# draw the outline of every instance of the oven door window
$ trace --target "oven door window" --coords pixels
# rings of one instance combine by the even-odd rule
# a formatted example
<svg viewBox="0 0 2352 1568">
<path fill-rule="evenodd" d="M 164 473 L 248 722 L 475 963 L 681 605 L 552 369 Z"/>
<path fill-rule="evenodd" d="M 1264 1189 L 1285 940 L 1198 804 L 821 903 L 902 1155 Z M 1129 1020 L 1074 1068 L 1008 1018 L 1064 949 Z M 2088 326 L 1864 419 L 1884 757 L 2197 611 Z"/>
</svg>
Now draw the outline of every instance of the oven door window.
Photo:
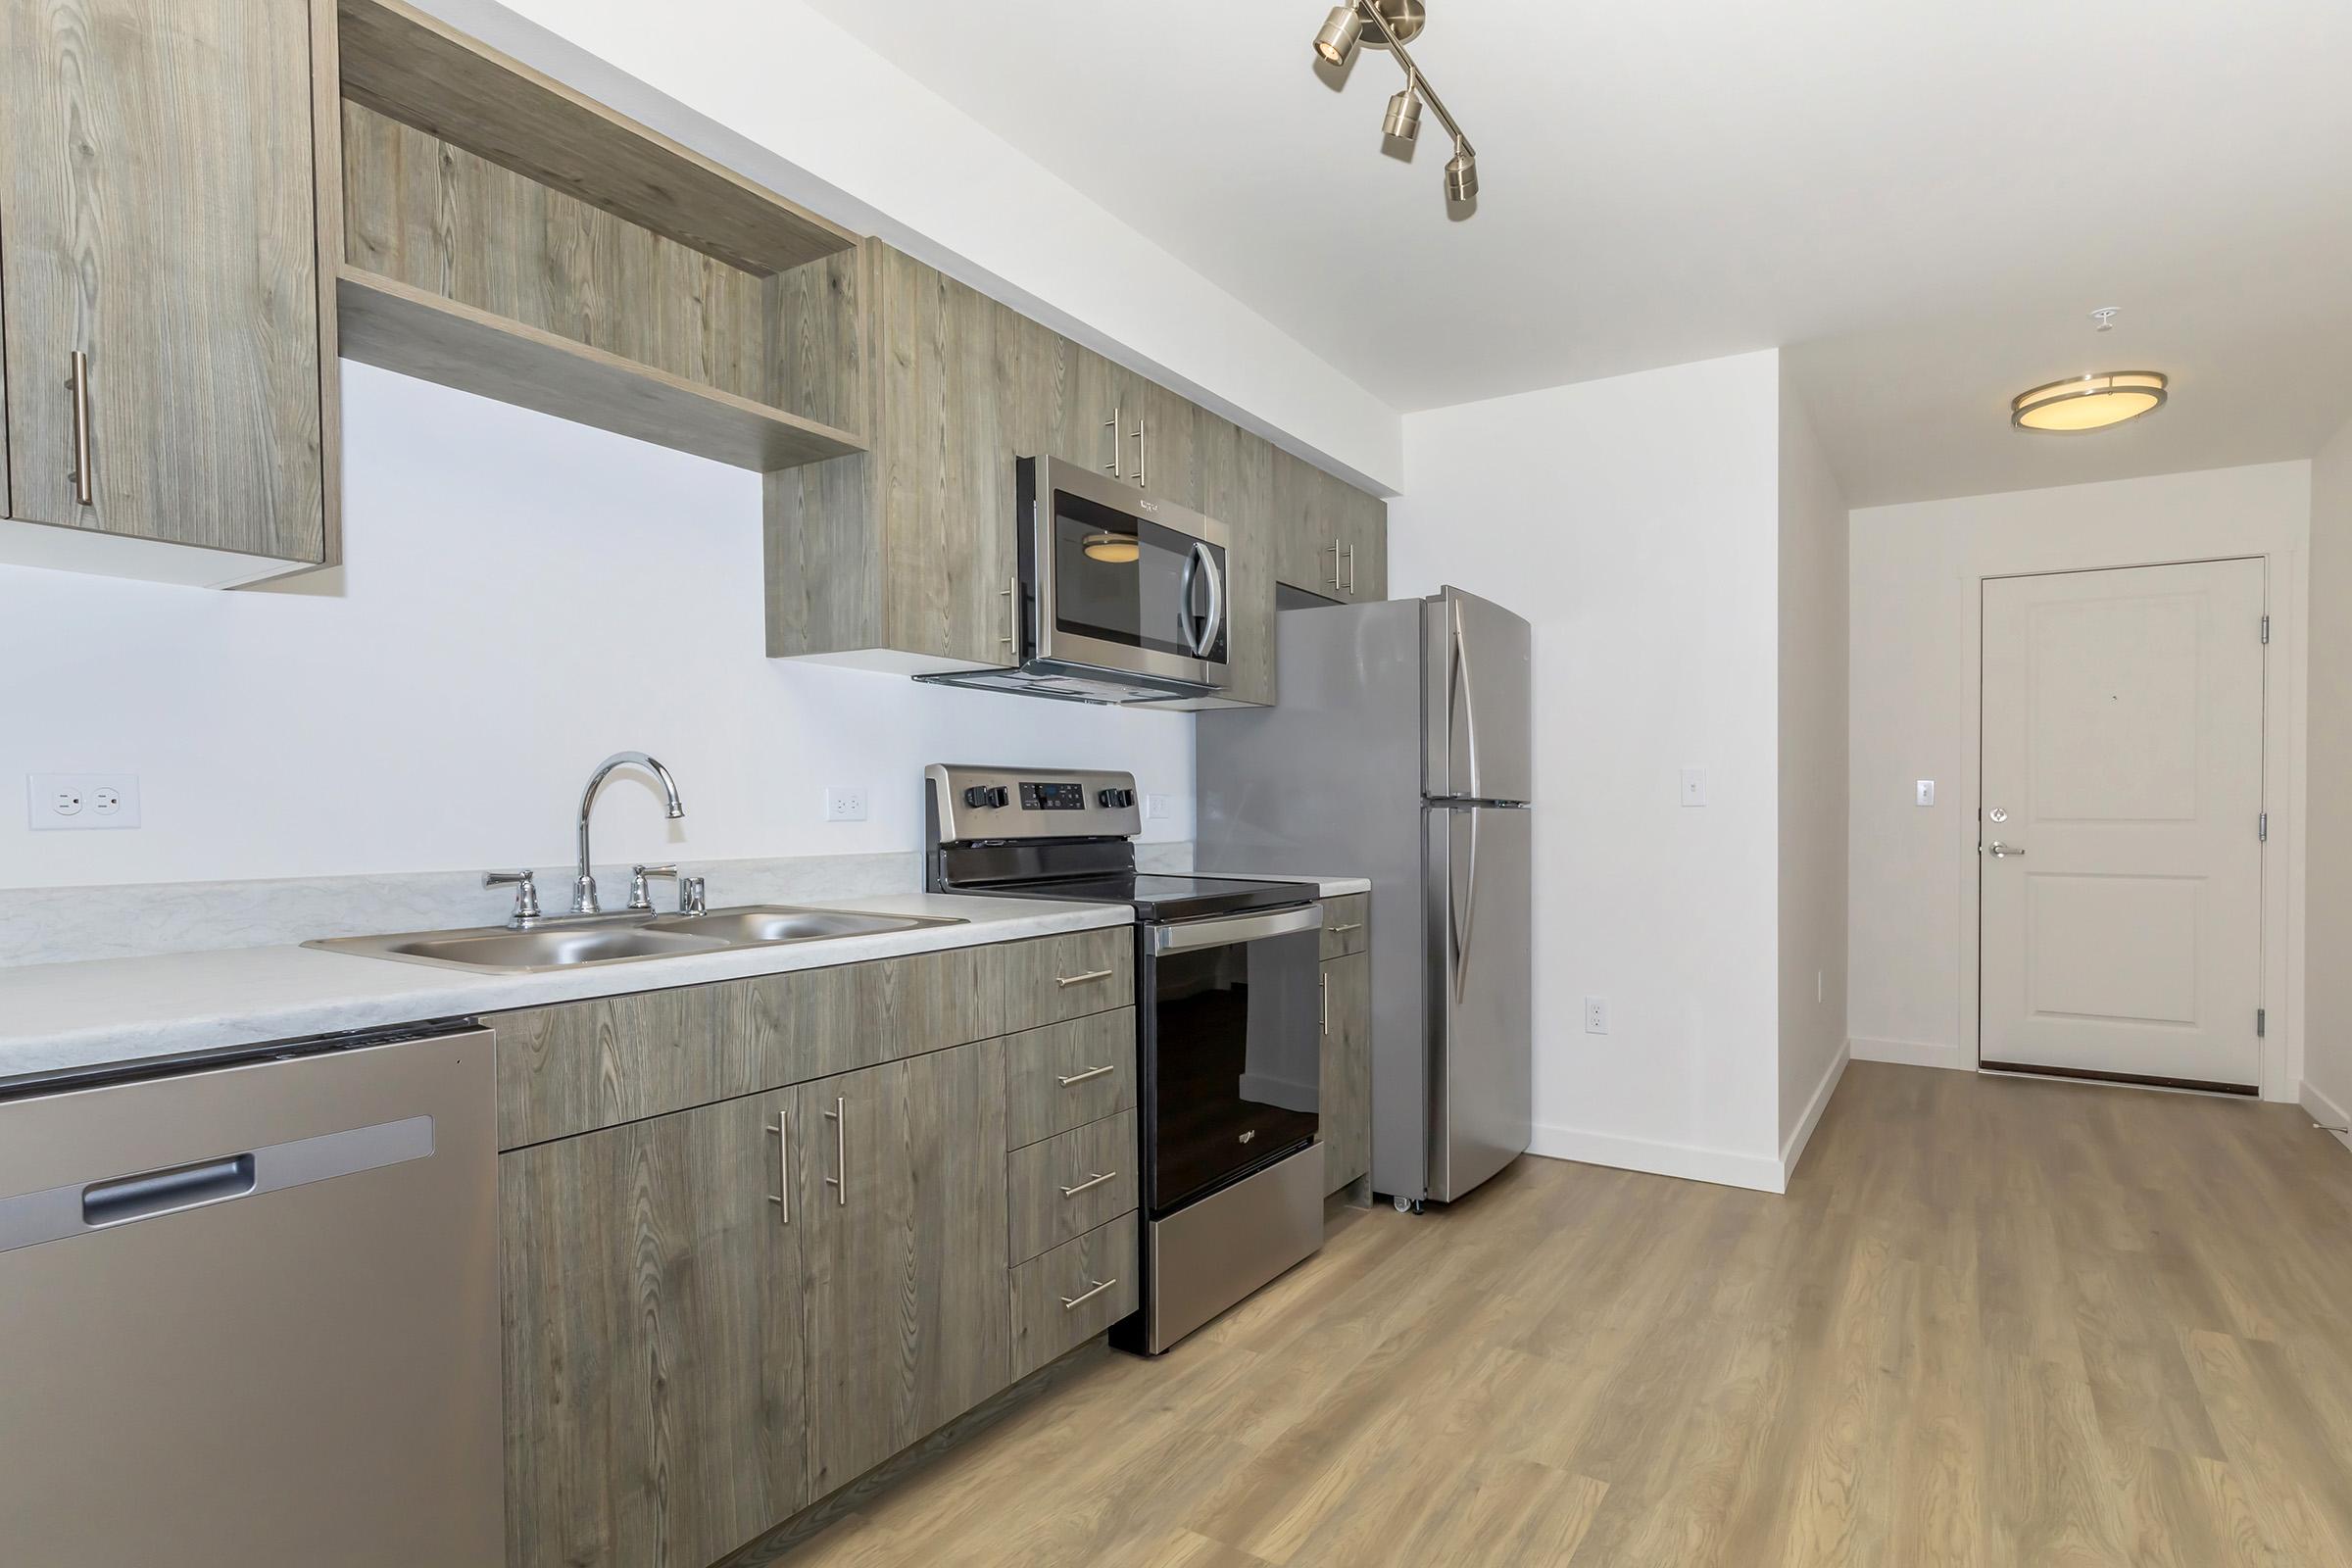
<svg viewBox="0 0 2352 1568">
<path fill-rule="evenodd" d="M 1059 490 L 1054 495 L 1054 620 L 1057 631 L 1186 659 L 1203 658 L 1222 662 L 1223 629 L 1210 621 L 1218 587 L 1225 569 L 1224 551 L 1175 529 Z M 1204 629 L 1214 633 L 1206 650 L 1198 646 Z"/>
<path fill-rule="evenodd" d="M 1160 1212 L 1216 1187 L 1312 1140 L 1318 1128 L 1320 1035 L 1317 1002 L 1320 935 L 1312 930 L 1244 943 L 1158 955 L 1152 962 L 1154 1139 L 1151 1206 Z"/>
</svg>

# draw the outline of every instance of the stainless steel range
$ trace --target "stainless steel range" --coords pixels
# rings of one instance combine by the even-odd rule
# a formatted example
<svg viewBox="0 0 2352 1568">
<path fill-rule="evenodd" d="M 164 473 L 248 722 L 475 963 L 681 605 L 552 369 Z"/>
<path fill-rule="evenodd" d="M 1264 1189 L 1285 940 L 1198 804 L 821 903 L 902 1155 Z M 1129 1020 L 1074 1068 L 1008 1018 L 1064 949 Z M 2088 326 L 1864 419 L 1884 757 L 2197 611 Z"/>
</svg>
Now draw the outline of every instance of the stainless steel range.
<svg viewBox="0 0 2352 1568">
<path fill-rule="evenodd" d="M 1318 1133 L 1320 906 L 1312 884 L 1138 872 L 1133 838 L 1141 830 L 1134 777 L 1127 773 L 934 765 L 927 769 L 928 885 L 934 891 L 1127 905 L 1136 914 L 1140 1163 L 1144 1211 L 1143 1310 L 1111 1331 L 1114 1345 L 1156 1354 L 1320 1248 L 1324 1166 Z"/>
</svg>

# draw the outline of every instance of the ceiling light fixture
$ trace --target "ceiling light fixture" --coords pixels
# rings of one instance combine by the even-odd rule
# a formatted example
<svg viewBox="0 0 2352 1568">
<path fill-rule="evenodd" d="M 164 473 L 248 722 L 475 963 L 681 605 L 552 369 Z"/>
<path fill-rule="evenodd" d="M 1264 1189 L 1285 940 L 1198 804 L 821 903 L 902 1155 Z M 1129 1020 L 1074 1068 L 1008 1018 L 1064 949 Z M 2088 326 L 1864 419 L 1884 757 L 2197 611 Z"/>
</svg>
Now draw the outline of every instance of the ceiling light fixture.
<svg viewBox="0 0 2352 1568">
<path fill-rule="evenodd" d="M 2108 427 L 2148 414 L 2168 401 L 2168 376 L 2156 371 L 2113 371 L 2049 383 L 2018 395 L 2012 402 L 2012 422 L 2015 427 L 2042 432 L 2073 433 Z"/>
<path fill-rule="evenodd" d="M 1386 49 L 1394 53 L 1406 77 L 1405 87 L 1390 99 L 1383 131 L 1391 139 L 1411 142 L 1417 137 L 1421 106 L 1424 100 L 1453 139 L 1453 155 L 1444 168 L 1444 186 L 1447 201 L 1458 205 L 1470 202 L 1479 190 L 1475 151 L 1447 110 L 1405 51 L 1404 44 L 1419 35 L 1427 24 L 1423 0 L 1356 0 L 1333 8 L 1315 39 L 1316 54 L 1333 66 L 1347 66 L 1359 43 L 1366 47 Z"/>
</svg>

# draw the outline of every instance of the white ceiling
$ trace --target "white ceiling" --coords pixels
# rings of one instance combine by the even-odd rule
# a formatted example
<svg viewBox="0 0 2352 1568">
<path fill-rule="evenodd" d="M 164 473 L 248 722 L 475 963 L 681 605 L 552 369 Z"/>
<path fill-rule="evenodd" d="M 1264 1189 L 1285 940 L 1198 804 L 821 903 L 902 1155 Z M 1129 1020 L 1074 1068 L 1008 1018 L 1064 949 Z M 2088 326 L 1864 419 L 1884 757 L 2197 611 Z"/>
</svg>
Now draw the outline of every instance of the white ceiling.
<svg viewBox="0 0 2352 1568">
<path fill-rule="evenodd" d="M 1362 51 L 1345 75 L 1315 66 L 1309 45 L 1326 0 L 1197 0 L 1188 6 L 1046 0 L 978 9 L 949 0 L 813 0 L 817 9 L 1401 410 L 1417 410 L 1782 344 L 1853 505 L 2307 456 L 2352 414 L 2352 7 L 2339 0 L 1978 0 L 1973 5 L 1726 0 L 1606 7 L 1518 0 L 1429 0 L 1431 26 L 1413 52 L 1477 144 L 1484 192 L 1474 219 L 1449 220 L 1439 181 L 1447 147 L 1431 116 L 1410 166 L 1383 152 L 1379 119 L 1400 76 L 1389 59 Z M 2023 437 L 2006 428 L 2006 398 L 2032 383 L 2100 368 L 2161 368 L 2178 375 L 2172 405 L 2137 427 L 2081 439 Z M 2087 311 L 2122 306 L 2118 330 L 2094 339 Z"/>
</svg>

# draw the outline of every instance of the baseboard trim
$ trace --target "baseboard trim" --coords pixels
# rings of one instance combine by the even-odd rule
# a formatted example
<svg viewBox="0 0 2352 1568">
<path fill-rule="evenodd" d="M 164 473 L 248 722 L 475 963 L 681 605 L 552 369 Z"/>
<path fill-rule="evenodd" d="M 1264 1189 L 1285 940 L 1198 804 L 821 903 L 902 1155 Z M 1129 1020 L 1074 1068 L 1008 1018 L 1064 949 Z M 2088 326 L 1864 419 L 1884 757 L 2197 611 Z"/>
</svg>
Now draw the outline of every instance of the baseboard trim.
<svg viewBox="0 0 2352 1568">
<path fill-rule="evenodd" d="M 2314 1120 L 2330 1130 L 2328 1136 L 2352 1151 L 2352 1135 L 2333 1132 L 2333 1128 L 2352 1126 L 2352 1114 L 2309 1082 L 2300 1085 L 2298 1103 Z"/>
<path fill-rule="evenodd" d="M 1856 1037 L 1849 1041 L 1850 1059 L 1973 1072 L 1979 1067 L 1974 1053 L 1956 1045 Z"/>
<path fill-rule="evenodd" d="M 1784 1168 L 1778 1158 L 1657 1141 L 1623 1137 L 1579 1129 L 1538 1125 L 1533 1129 L 1529 1152 L 1544 1157 L 1586 1163 L 1776 1194 L 1785 1190 Z"/>
<path fill-rule="evenodd" d="M 1802 1116 L 1784 1143 L 1781 1152 L 1782 1191 L 1797 1169 L 1798 1163 L 1851 1058 L 1852 1041 L 1840 1045 L 1809 1101 Z"/>
</svg>

